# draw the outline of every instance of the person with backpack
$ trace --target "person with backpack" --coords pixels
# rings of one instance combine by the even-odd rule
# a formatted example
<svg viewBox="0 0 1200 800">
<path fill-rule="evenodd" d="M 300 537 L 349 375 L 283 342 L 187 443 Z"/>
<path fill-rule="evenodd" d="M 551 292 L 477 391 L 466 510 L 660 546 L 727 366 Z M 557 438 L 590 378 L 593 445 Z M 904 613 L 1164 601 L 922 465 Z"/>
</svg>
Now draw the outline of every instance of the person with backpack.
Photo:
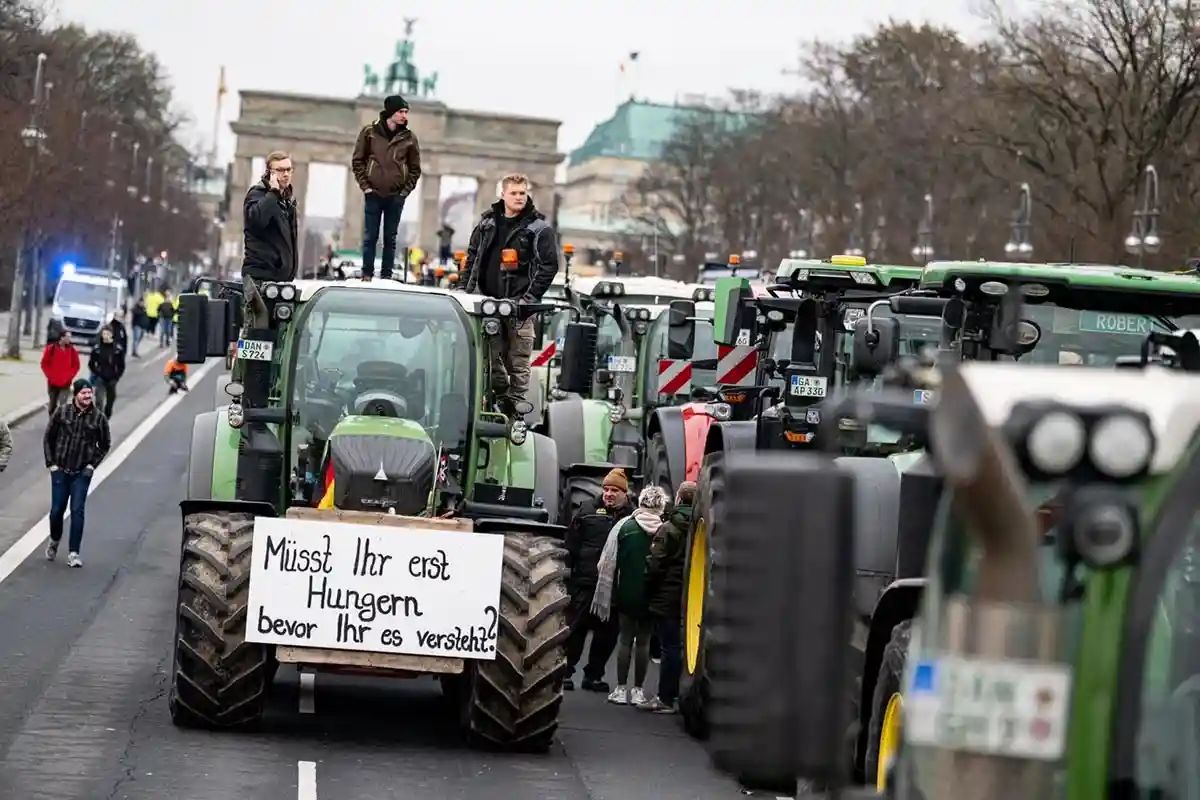
<svg viewBox="0 0 1200 800">
<path fill-rule="evenodd" d="M 169 291 L 163 292 L 163 298 L 157 310 L 157 316 L 159 324 L 159 348 L 165 349 L 170 346 L 173 336 L 173 319 L 175 314 L 176 306 Z"/>
<path fill-rule="evenodd" d="M 662 525 L 668 494 L 660 487 L 652 485 L 643 489 L 638 497 L 638 508 L 627 518 L 612 527 L 600 558 L 597 585 L 591 609 L 592 613 L 604 621 L 614 609 L 619 615 L 619 635 L 617 657 L 617 684 L 608 698 L 610 703 L 641 705 L 646 702 L 644 690 L 649 664 L 649 647 L 655 619 L 650 614 L 646 585 L 647 563 L 654 537 Z M 634 672 L 633 685 L 628 684 L 631 664 Z"/>
<path fill-rule="evenodd" d="M 93 402 L 110 420 L 115 401 L 117 384 L 125 370 L 125 360 L 123 352 L 114 340 L 114 334 L 111 328 L 105 327 L 100 330 L 100 340 L 93 346 L 89 359 L 89 367 L 94 395 Z"/>
<path fill-rule="evenodd" d="M 58 340 L 45 345 L 41 360 L 41 367 L 47 382 L 48 400 L 48 413 L 52 418 L 57 409 L 69 396 L 69 390 L 79 371 L 81 364 L 78 350 L 73 344 L 70 332 L 64 328 L 60 331 Z"/>
<path fill-rule="evenodd" d="M 398 94 L 386 97 L 379 119 L 360 130 L 351 161 L 352 173 L 364 195 L 363 250 L 362 279 L 367 282 L 374 278 L 376 252 L 382 227 L 382 258 L 380 274 L 383 279 L 391 279 L 395 267 L 397 236 L 405 201 L 414 189 L 421 175 L 420 147 L 417 138 L 408 127 L 409 103 Z"/>
</svg>

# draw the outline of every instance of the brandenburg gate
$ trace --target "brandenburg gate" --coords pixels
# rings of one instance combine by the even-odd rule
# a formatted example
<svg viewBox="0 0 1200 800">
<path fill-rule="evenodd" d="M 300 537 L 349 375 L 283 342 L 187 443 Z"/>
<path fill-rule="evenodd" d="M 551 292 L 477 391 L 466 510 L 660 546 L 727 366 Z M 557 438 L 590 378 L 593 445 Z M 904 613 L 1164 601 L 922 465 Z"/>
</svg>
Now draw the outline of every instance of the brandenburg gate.
<svg viewBox="0 0 1200 800">
<path fill-rule="evenodd" d="M 422 176 L 405 206 L 406 218 L 419 202 L 419 234 L 414 244 L 428 250 L 435 248 L 440 219 L 441 176 L 474 177 L 478 183 L 475 205 L 476 217 L 497 199 L 496 185 L 503 175 L 516 172 L 528 174 L 536 202 L 549 214 L 556 168 L 566 156 L 557 150 L 560 121 L 487 112 L 452 109 L 435 99 L 437 73 L 422 78 L 413 63 L 412 20 L 406 20 L 406 38 L 396 45 L 395 58 L 382 78 L 368 65 L 364 66 L 364 84 L 358 97 L 349 99 L 263 91 L 240 91 L 240 117 L 230 124 L 236 140 L 230 192 L 231 211 L 222 233 L 222 269 L 235 271 L 241 263 L 243 236 L 241 203 L 245 192 L 259 176 L 252 175 L 252 163 L 276 149 L 290 152 L 295 165 L 293 180 L 300 216 L 300 232 L 303 240 L 309 166 L 314 163 L 337 164 L 346 167 L 346 197 L 339 244 L 340 249 L 360 249 L 364 198 L 349 168 L 356 137 L 364 126 L 377 120 L 385 95 L 401 93 L 410 104 L 409 124 L 421 146 Z M 301 263 L 302 271 L 314 265 Z"/>
</svg>

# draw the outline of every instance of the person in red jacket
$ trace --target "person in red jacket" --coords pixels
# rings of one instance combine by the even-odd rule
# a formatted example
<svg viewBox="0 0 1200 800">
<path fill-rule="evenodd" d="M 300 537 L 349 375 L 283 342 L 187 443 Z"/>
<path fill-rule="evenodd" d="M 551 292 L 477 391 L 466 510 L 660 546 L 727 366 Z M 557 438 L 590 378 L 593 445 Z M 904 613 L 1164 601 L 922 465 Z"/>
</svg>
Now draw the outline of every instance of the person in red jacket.
<svg viewBox="0 0 1200 800">
<path fill-rule="evenodd" d="M 46 344 L 41 361 L 41 367 L 47 381 L 49 403 L 48 408 L 49 415 L 53 416 L 58 407 L 71 396 L 70 387 L 80 369 L 81 364 L 78 351 L 72 342 L 70 332 L 63 329 L 57 341 Z"/>
</svg>

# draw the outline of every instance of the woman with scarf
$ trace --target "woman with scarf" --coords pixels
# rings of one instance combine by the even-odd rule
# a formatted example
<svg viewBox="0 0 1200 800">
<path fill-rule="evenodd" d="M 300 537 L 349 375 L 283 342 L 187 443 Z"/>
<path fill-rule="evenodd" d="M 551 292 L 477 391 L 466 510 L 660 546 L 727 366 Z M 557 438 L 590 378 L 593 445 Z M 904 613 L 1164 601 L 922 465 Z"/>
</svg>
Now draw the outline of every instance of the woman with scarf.
<svg viewBox="0 0 1200 800">
<path fill-rule="evenodd" d="M 650 639 L 654 629 L 654 618 L 650 615 L 646 586 L 647 559 L 654 536 L 662 524 L 668 498 L 660 487 L 650 485 L 640 492 L 637 509 L 632 514 L 615 525 L 610 533 L 600 557 L 598 582 L 591 610 L 599 619 L 606 620 L 614 607 L 620 617 L 619 622 L 620 629 L 617 662 L 617 685 L 608 698 L 611 703 L 640 705 L 645 702 L 644 687 L 648 671 Z M 631 660 L 634 668 L 634 682 L 631 688 L 628 682 Z"/>
</svg>

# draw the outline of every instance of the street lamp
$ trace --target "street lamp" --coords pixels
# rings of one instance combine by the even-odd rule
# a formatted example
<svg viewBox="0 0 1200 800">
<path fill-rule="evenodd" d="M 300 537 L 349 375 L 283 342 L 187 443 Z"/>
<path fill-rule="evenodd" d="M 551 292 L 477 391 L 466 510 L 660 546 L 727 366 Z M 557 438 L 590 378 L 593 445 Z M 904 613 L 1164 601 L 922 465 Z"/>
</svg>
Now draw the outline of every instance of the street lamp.
<svg viewBox="0 0 1200 800">
<path fill-rule="evenodd" d="M 1127 252 L 1138 257 L 1138 267 L 1142 265 L 1144 255 L 1157 253 L 1161 247 L 1162 241 L 1158 233 L 1159 202 L 1160 192 L 1158 173 L 1154 165 L 1148 165 L 1145 169 L 1145 192 L 1141 207 L 1133 212 L 1132 226 L 1130 234 L 1125 241 L 1125 247 Z"/>
<path fill-rule="evenodd" d="M 934 253 L 932 240 L 933 236 L 934 216 L 933 197 L 931 193 L 926 193 L 924 197 L 925 211 L 918 226 L 917 237 L 917 243 L 912 249 L 912 255 L 915 260 L 925 263 L 932 259 Z"/>
<path fill-rule="evenodd" d="M 129 175 L 129 183 L 127 187 L 127 191 L 131 198 L 137 199 L 138 189 L 135 182 L 138 168 L 138 157 L 140 146 L 139 142 L 132 143 L 132 154 L 131 169 Z"/>
<path fill-rule="evenodd" d="M 154 160 L 154 156 L 148 156 L 145 171 L 145 184 L 144 193 L 142 197 L 142 202 L 147 205 L 150 201 L 150 196 L 152 180 L 152 175 Z"/>
<path fill-rule="evenodd" d="M 1019 188 L 1018 202 L 1011 225 L 1011 236 L 1004 249 L 1006 257 L 1011 260 L 1028 260 L 1033 252 L 1033 246 L 1031 240 L 1031 216 L 1032 212 L 1031 191 L 1029 184 L 1023 182 Z"/>
<path fill-rule="evenodd" d="M 160 205 L 164 211 L 169 211 L 170 205 L 168 198 L 169 177 L 169 166 L 165 161 L 162 165 L 161 186 L 162 195 Z"/>
<path fill-rule="evenodd" d="M 6 332 L 5 357 L 20 358 L 22 329 L 26 335 L 32 335 L 32 323 L 30 311 L 36 306 L 40 308 L 40 298 L 35 297 L 35 281 L 31 280 L 26 287 L 26 273 L 30 272 L 29 279 L 34 277 L 29 264 L 22 261 L 28 242 L 28 219 L 23 219 L 19 230 L 11 291 L 9 324 Z M 45 107 L 48 84 L 44 82 L 45 66 L 48 56 L 40 52 L 37 56 L 31 107 L 30 123 L 20 132 L 22 144 L 30 150 L 29 172 L 25 187 L 32 187 L 36 176 L 39 157 L 42 153 L 47 135 L 42 126 L 42 113 Z"/>
<path fill-rule="evenodd" d="M 116 131 L 110 133 L 110 140 L 106 162 L 105 169 L 108 175 L 106 182 L 107 188 L 112 189 L 116 186 L 112 171 L 115 163 L 115 156 L 116 144 L 118 135 Z"/>
<path fill-rule="evenodd" d="M 855 220 L 849 236 L 849 243 L 846 251 L 846 255 L 861 257 L 865 256 L 862 238 L 863 222 L 863 204 L 861 200 L 854 203 L 855 213 Z"/>
<path fill-rule="evenodd" d="M 815 230 L 812 214 L 809 209 L 800 209 L 800 218 L 798 247 L 789 253 L 790 257 L 798 259 L 806 259 L 811 257 L 814 247 Z"/>
</svg>

